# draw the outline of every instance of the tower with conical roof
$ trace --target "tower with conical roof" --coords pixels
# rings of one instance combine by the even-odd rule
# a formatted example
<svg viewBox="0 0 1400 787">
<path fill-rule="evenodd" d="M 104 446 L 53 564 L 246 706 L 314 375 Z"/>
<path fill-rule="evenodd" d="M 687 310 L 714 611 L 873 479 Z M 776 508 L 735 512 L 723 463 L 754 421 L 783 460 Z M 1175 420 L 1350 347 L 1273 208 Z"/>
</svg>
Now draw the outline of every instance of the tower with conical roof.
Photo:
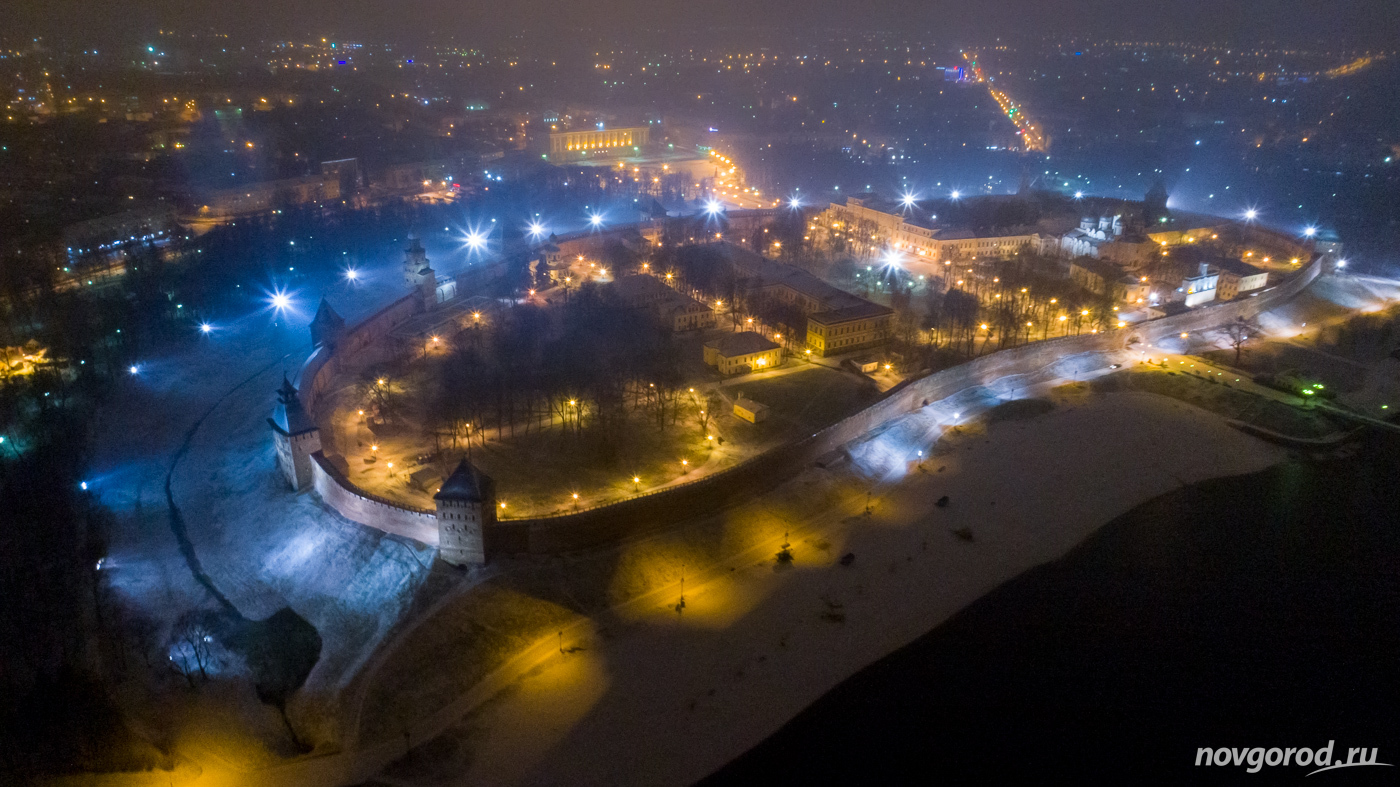
<svg viewBox="0 0 1400 787">
<path fill-rule="evenodd" d="M 297 389 L 284 374 L 283 382 L 277 393 L 277 403 L 272 416 L 268 421 L 273 431 L 278 468 L 295 491 L 301 491 L 310 487 L 312 482 L 312 454 L 321 449 L 319 429 L 314 421 L 301 405 Z"/>
<path fill-rule="evenodd" d="M 496 522 L 496 505 L 493 481 L 464 458 L 443 482 L 434 497 L 436 507 L 439 536 L 439 553 L 443 560 L 454 565 L 480 565 L 486 562 L 484 530 Z"/>
<path fill-rule="evenodd" d="M 310 325 L 313 346 L 322 346 L 333 347 L 345 329 L 345 321 L 330 305 L 324 296 Z"/>
</svg>

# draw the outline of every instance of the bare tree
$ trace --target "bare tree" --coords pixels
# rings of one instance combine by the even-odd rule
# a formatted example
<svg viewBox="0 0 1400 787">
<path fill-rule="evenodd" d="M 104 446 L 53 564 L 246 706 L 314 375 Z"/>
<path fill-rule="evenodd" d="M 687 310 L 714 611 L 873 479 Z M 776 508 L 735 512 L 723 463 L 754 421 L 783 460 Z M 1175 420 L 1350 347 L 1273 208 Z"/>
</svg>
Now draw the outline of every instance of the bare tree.
<svg viewBox="0 0 1400 787">
<path fill-rule="evenodd" d="M 205 681 L 208 681 L 208 670 L 217 666 L 213 650 L 213 635 L 211 630 L 202 622 L 190 616 L 186 616 L 174 626 L 168 657 L 170 666 L 187 680 L 191 688 L 196 687 L 195 674 Z"/>
<path fill-rule="evenodd" d="M 1223 330 L 1230 344 L 1235 351 L 1234 364 L 1239 365 L 1242 349 L 1245 343 L 1259 335 L 1260 328 L 1255 320 L 1241 317 L 1228 324 Z"/>
</svg>

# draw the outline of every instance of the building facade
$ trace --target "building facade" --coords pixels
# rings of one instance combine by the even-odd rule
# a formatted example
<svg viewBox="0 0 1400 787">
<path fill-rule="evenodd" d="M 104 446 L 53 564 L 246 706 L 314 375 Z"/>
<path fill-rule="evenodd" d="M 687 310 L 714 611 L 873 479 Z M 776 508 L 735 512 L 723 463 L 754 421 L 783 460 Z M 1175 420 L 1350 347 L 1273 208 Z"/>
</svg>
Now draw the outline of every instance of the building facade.
<svg viewBox="0 0 1400 787">
<path fill-rule="evenodd" d="M 609 129 L 554 132 L 550 134 L 550 154 L 565 154 L 571 152 L 586 152 L 647 145 L 649 143 L 650 126 Z"/>
<path fill-rule="evenodd" d="M 721 374 L 730 375 L 776 367 L 781 364 L 783 356 L 783 348 L 756 332 L 747 331 L 730 334 L 706 343 L 703 351 L 705 363 L 716 367 Z"/>
<path fill-rule="evenodd" d="M 892 332 L 893 310 L 878 304 L 866 303 L 809 315 L 806 342 L 816 355 L 823 357 L 879 347 L 888 341 Z"/>
<path fill-rule="evenodd" d="M 691 297 L 672 289 L 657 277 L 646 274 L 636 274 L 622 277 L 614 281 L 611 288 L 625 304 L 633 308 L 648 311 L 662 324 L 677 332 L 712 328 L 715 324 L 715 314 L 713 310 Z"/>
</svg>

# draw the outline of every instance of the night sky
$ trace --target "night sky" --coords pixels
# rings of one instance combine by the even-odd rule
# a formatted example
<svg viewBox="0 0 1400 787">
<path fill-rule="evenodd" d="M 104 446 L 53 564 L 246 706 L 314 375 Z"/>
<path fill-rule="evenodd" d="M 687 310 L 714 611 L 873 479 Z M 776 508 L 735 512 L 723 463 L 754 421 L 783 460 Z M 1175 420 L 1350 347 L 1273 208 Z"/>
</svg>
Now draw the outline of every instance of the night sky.
<svg viewBox="0 0 1400 787">
<path fill-rule="evenodd" d="M 521 30 L 558 40 L 584 29 L 648 42 L 662 29 L 678 36 L 703 28 L 731 28 L 735 38 L 771 39 L 785 28 L 906 31 L 940 38 L 985 40 L 999 35 L 1072 34 L 1119 36 L 1136 40 L 1181 40 L 1224 42 L 1280 41 L 1314 46 L 1329 43 L 1393 48 L 1400 39 L 1400 4 L 1392 0 L 1165 0 L 1125 3 L 1120 0 L 768 0 L 509 0 L 466 2 L 459 0 L 410 0 L 406 3 L 371 0 L 246 0 L 231 2 L 205 0 L 19 0 L 9 3 L 0 31 L 8 39 L 35 34 L 81 42 L 140 36 L 159 28 L 277 37 L 309 33 L 377 40 L 406 40 L 454 36 L 471 43 L 490 43 Z"/>
</svg>

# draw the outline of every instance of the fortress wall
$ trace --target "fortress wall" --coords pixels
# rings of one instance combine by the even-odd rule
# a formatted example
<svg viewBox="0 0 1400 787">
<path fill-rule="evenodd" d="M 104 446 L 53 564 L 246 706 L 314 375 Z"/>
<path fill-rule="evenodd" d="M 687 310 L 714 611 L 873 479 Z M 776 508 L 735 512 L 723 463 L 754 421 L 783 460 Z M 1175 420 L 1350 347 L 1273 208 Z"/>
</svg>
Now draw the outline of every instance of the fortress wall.
<svg viewBox="0 0 1400 787">
<path fill-rule="evenodd" d="M 349 520 L 432 546 L 438 546 L 438 525 L 435 511 L 408 508 L 360 489 L 328 461 L 321 451 L 311 455 L 312 463 L 313 487 L 324 503 Z"/>
<path fill-rule="evenodd" d="M 1152 342 L 1176 337 L 1183 331 L 1209 330 L 1240 317 L 1252 317 L 1296 295 L 1316 278 L 1322 266 L 1319 258 L 1283 284 L 1254 296 L 1115 331 L 1049 340 L 997 352 L 924 377 L 894 389 L 869 407 L 811 436 L 774 449 L 714 475 L 599 508 L 552 517 L 500 521 L 487 531 L 489 552 L 546 554 L 585 549 L 645 534 L 683 520 L 703 516 L 752 498 L 791 478 L 821 458 L 892 419 L 919 409 L 925 401 L 936 402 L 977 386 L 986 385 L 1011 375 L 1031 375 L 1074 355 L 1125 349 L 1132 340 Z"/>
<path fill-rule="evenodd" d="M 1135 342 L 1153 343 L 1177 337 L 1183 331 L 1211 330 L 1240 317 L 1252 317 L 1296 295 L 1318 277 L 1323 260 L 1319 257 L 1281 285 L 1255 295 L 1115 331 L 1049 340 L 997 352 L 898 386 L 872 405 L 808 437 L 777 447 L 722 472 L 606 506 L 559 516 L 500 521 L 485 530 L 488 554 L 515 553 L 551 554 L 601 546 L 716 512 L 774 488 L 826 455 L 891 420 L 962 391 L 1013 375 L 1032 375 L 1072 355 L 1123 349 Z M 325 503 L 352 521 L 436 546 L 438 535 L 435 512 L 405 507 L 359 489 L 318 452 L 312 455 L 313 487 Z M 344 359 L 366 348 L 420 308 L 416 293 L 400 299 L 348 331 L 333 354 L 320 347 L 304 364 L 300 379 L 304 407 L 311 413 Z"/>
<path fill-rule="evenodd" d="M 386 336 L 396 326 L 418 313 L 422 307 L 420 294 L 410 293 L 380 310 L 365 320 L 346 330 L 337 342 L 334 351 L 324 345 L 316 349 L 303 365 L 295 382 L 304 410 L 315 419 L 320 401 L 331 382 L 340 372 L 344 362 Z"/>
</svg>

